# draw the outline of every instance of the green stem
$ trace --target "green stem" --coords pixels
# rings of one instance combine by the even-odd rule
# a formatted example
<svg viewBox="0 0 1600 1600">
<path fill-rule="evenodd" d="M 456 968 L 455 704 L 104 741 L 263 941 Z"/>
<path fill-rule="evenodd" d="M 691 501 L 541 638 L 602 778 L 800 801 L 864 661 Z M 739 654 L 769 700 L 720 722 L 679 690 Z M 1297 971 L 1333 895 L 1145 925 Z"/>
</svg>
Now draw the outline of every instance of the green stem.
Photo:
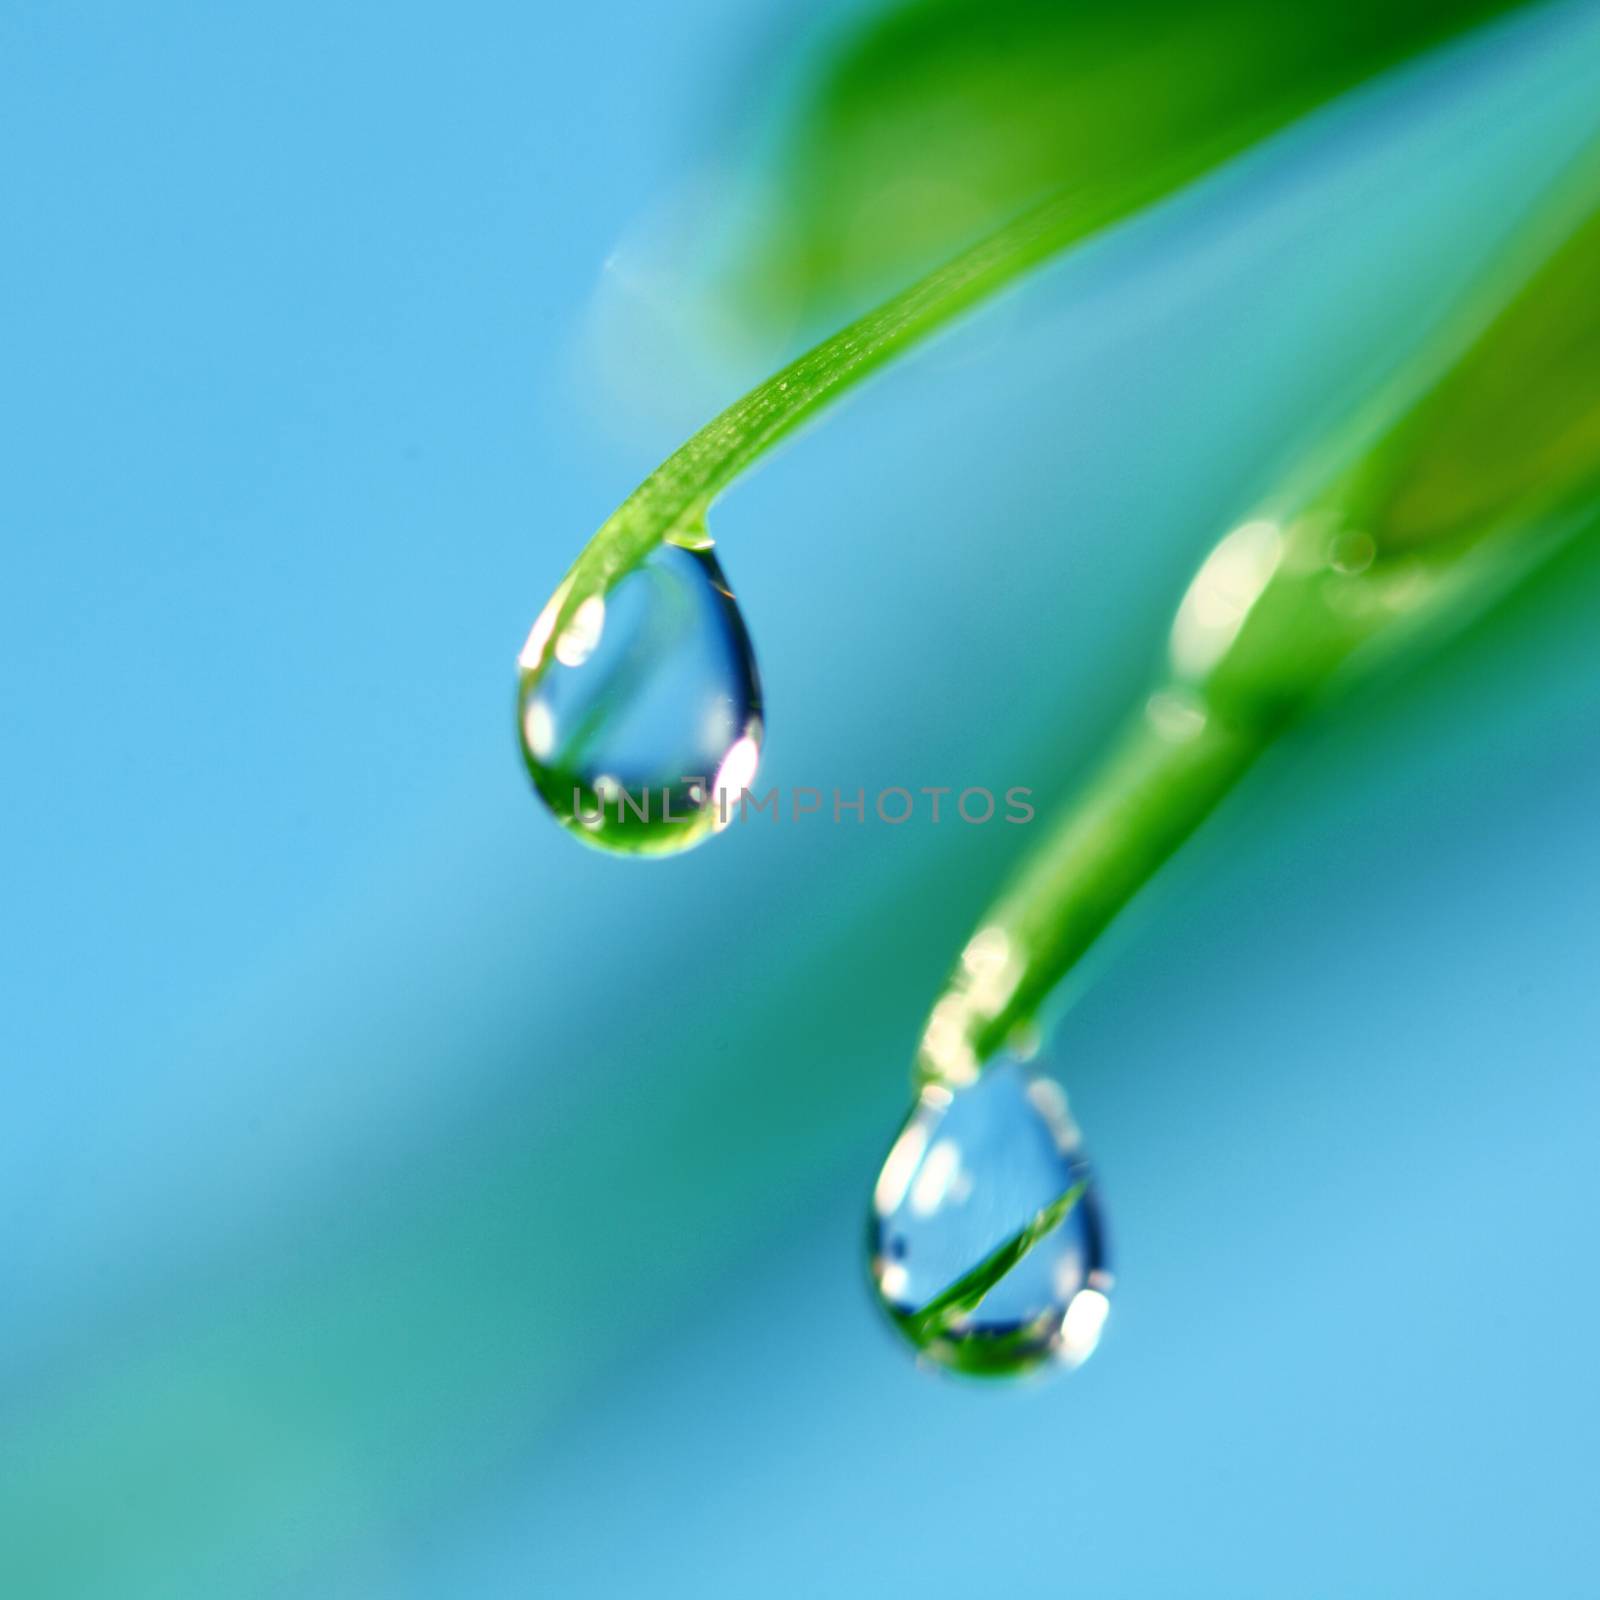
<svg viewBox="0 0 1600 1600">
<path fill-rule="evenodd" d="M 704 519 L 712 501 L 772 446 L 873 371 L 1091 231 L 1139 208 L 1213 162 L 1210 150 L 1196 150 L 1181 173 L 1149 173 L 1095 197 L 1082 190 L 1057 193 L 908 288 L 852 322 L 761 383 L 702 428 L 644 480 L 602 526 L 577 559 L 534 632 L 540 642 L 557 635 L 588 596 L 602 594 L 666 540 L 702 541 Z M 539 653 L 531 644 L 523 665 L 533 667 Z"/>
<path fill-rule="evenodd" d="M 537 671 L 546 641 L 560 633 L 583 600 L 607 590 L 665 540 L 703 540 L 703 520 L 712 501 L 770 447 L 873 370 L 1073 243 L 1177 190 L 1362 80 L 1518 5 L 1520 0 L 1332 0 L 1287 11 L 1264 0 L 1248 0 L 1225 25 L 1236 34 L 1221 49 L 1195 54 L 1205 41 L 1181 25 L 1182 6 L 1108 19 L 1088 18 L 1081 49 L 1074 44 L 1055 98 L 1082 123 L 1059 167 L 1059 186 L 996 232 L 831 336 L 736 401 L 659 466 L 597 530 L 536 625 L 521 664 Z M 1112 71 L 1109 104 L 1102 74 Z"/>
<path fill-rule="evenodd" d="M 916 1068 L 919 1081 L 959 1084 L 970 1080 L 1015 1031 L 1029 1022 L 1045 999 L 1124 907 L 1229 792 L 1271 741 L 1270 732 L 1235 728 L 1169 689 L 1152 696 L 1104 767 L 993 906 L 968 944 L 925 1029 Z"/>
<path fill-rule="evenodd" d="M 1172 625 L 1170 679 L 1146 702 L 1124 742 L 991 909 L 966 947 L 926 1024 L 914 1071 L 918 1082 L 967 1083 L 1013 1038 L 1126 904 L 1213 810 L 1278 735 L 1344 679 L 1443 627 L 1459 627 L 1493 603 L 1570 540 L 1594 531 L 1600 507 L 1600 296 L 1600 154 L 1600 147 L 1579 158 L 1512 259 L 1488 276 L 1470 308 L 1316 467 L 1281 490 L 1273 505 L 1228 533 L 1201 566 Z"/>
</svg>

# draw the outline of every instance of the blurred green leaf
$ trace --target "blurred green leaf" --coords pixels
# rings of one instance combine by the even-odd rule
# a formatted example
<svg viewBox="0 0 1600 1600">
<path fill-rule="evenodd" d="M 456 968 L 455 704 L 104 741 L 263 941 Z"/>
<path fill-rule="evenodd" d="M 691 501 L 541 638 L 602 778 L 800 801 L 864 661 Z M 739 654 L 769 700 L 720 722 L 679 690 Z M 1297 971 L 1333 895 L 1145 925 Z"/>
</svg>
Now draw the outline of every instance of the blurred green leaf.
<svg viewBox="0 0 1600 1600">
<path fill-rule="evenodd" d="M 867 28 L 828 76 L 778 190 L 785 222 L 768 246 L 761 290 L 788 301 L 785 280 L 807 299 L 828 296 L 947 248 L 958 235 L 978 233 L 975 242 L 844 326 L 735 401 L 667 458 L 600 527 L 534 625 L 520 661 L 526 694 L 549 665 L 552 643 L 576 614 L 667 539 L 700 540 L 714 499 L 778 441 L 873 371 L 1063 249 L 1165 194 L 1363 77 L 1515 4 L 1517 0 L 1405 0 L 1385 8 L 1373 0 L 1319 0 L 1287 12 L 1264 0 L 1220 0 L 1192 10 L 1174 0 L 1138 0 L 1120 8 L 1023 0 L 919 0 Z M 951 172 L 968 175 L 944 193 Z"/>
<path fill-rule="evenodd" d="M 1511 515 L 1524 527 L 1600 489 L 1600 213 L 1598 209 L 1491 321 L 1469 351 L 1363 461 L 1345 492 L 1347 503 L 1385 553 L 1483 536 Z M 1591 170 L 1589 187 L 1600 189 Z"/>
<path fill-rule="evenodd" d="M 1405 647 L 1468 623 L 1573 541 L 1600 535 L 1600 149 L 1592 148 L 1428 348 L 1216 545 L 1196 573 L 1171 627 L 1168 674 L 1134 716 L 1122 741 L 979 924 L 988 947 L 1002 951 L 1003 983 L 963 955 L 933 1013 L 918 1057 L 920 1079 L 962 1084 L 1036 1012 L 1111 922 L 1283 731 L 1333 690 Z"/>
<path fill-rule="evenodd" d="M 1128 211 L 1130 186 L 1143 195 L 1175 188 L 1292 119 L 1389 66 L 1513 7 L 1513 0 L 1216 0 L 910 0 L 866 21 L 844 38 L 796 114 L 778 169 L 770 232 L 756 251 L 749 284 L 759 303 L 823 313 L 900 284 L 1062 185 L 1082 193 L 1082 233 Z"/>
</svg>

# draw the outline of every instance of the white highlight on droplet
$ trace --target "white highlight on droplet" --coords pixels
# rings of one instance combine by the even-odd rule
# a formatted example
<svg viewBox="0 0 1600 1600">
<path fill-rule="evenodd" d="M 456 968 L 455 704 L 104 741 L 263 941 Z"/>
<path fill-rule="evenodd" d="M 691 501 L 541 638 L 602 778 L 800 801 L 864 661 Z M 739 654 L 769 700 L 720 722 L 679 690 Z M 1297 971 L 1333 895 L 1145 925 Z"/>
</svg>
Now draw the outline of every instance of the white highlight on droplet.
<svg viewBox="0 0 1600 1600">
<path fill-rule="evenodd" d="M 732 815 L 730 808 L 754 779 L 759 764 L 760 747 L 755 738 L 748 735 L 736 740 L 724 758 L 713 782 L 712 790 L 718 801 L 719 810 L 715 825 L 718 830 L 728 825 Z"/>
<path fill-rule="evenodd" d="M 527 749 L 534 758 L 543 761 L 549 758 L 555 743 L 555 723 L 549 707 L 539 699 L 529 701 L 524 718 L 524 733 Z"/>
<path fill-rule="evenodd" d="M 925 1116 L 920 1116 L 909 1124 L 894 1145 L 881 1171 L 874 1190 L 874 1206 L 879 1216 L 886 1216 L 897 1210 L 903 1201 L 911 1179 L 926 1149 L 930 1130 Z"/>
<path fill-rule="evenodd" d="M 567 667 L 577 667 L 585 662 L 598 644 L 604 627 L 606 608 L 604 598 L 598 595 L 591 595 L 580 603 L 572 618 L 556 639 L 555 652 L 557 659 Z"/>
<path fill-rule="evenodd" d="M 1106 1295 L 1094 1289 L 1086 1288 L 1077 1293 L 1068 1305 L 1062 1325 L 1060 1339 L 1060 1352 L 1063 1360 L 1075 1365 L 1086 1359 L 1096 1348 L 1110 1309 L 1110 1302 Z"/>
<path fill-rule="evenodd" d="M 909 1206 L 914 1215 L 925 1218 L 935 1213 L 947 1203 L 961 1204 L 970 1196 L 972 1189 L 972 1176 L 962 1168 L 959 1145 L 951 1138 L 938 1140 L 931 1148 L 910 1189 Z"/>
<path fill-rule="evenodd" d="M 569 583 L 563 582 L 552 596 L 538 616 L 518 657 L 519 667 L 524 671 L 532 672 L 538 669 L 542 662 L 559 613 L 569 588 Z"/>
</svg>

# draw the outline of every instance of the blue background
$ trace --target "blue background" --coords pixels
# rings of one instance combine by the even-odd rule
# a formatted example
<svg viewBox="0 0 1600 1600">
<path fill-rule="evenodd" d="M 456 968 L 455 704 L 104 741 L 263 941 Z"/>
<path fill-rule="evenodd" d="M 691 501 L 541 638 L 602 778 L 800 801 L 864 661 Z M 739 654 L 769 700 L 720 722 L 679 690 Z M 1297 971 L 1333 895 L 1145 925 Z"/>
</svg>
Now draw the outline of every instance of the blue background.
<svg viewBox="0 0 1600 1600">
<path fill-rule="evenodd" d="M 1043 1386 L 975 1390 L 918 1373 L 872 1316 L 859 1252 L 864 1196 L 900 1113 L 921 1013 L 1028 829 L 748 826 L 679 861 L 634 865 L 579 850 L 537 808 L 513 742 L 513 661 L 531 620 L 590 530 L 652 464 L 774 354 L 699 359 L 694 239 L 739 227 L 748 146 L 827 28 L 801 5 L 138 8 L 13 2 L 0 17 L 0 515 L 6 523 L 0 1057 L 0 1591 L 27 1597 L 897 1594 L 1589 1594 L 1596 1564 L 1595 1195 L 1598 557 L 1584 550 L 1404 680 L 1376 685 L 1281 748 L 1113 933 L 1051 1045 L 1106 1183 L 1120 1285 L 1103 1349 L 1080 1374 Z M 780 785 L 1019 784 L 1062 798 L 1142 684 L 1196 560 L 1301 442 L 1409 349 L 1600 118 L 1600 10 L 1571 2 L 1527 15 L 1355 95 L 1154 213 L 1060 262 L 870 386 L 728 497 L 713 525 L 760 650 L 772 728 L 764 775 Z"/>
</svg>

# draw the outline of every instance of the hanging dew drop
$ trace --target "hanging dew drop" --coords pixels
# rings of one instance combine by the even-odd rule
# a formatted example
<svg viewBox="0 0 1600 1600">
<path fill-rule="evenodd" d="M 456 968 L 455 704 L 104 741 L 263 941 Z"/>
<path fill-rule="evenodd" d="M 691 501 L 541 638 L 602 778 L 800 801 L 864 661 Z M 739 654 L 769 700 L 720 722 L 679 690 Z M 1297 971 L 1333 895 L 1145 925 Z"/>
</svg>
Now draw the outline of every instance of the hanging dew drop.
<svg viewBox="0 0 1600 1600">
<path fill-rule="evenodd" d="M 884 1164 L 874 1192 L 869 1225 L 870 1268 L 878 1297 L 893 1324 L 926 1360 L 944 1368 L 984 1376 L 1011 1376 L 1053 1363 L 1075 1367 L 1094 1351 L 1109 1307 L 1111 1285 L 1098 1199 L 1059 1085 L 1002 1056 L 967 1088 L 924 1087 Z"/>
<path fill-rule="evenodd" d="M 739 815 L 739 792 L 754 779 L 763 736 L 759 679 L 744 621 L 708 541 L 663 544 L 606 592 L 586 597 L 557 632 L 551 627 L 559 602 L 553 600 L 531 635 L 521 661 L 519 728 L 524 758 L 540 795 L 560 822 L 587 843 L 620 853 L 663 854 L 688 849 Z"/>
</svg>

